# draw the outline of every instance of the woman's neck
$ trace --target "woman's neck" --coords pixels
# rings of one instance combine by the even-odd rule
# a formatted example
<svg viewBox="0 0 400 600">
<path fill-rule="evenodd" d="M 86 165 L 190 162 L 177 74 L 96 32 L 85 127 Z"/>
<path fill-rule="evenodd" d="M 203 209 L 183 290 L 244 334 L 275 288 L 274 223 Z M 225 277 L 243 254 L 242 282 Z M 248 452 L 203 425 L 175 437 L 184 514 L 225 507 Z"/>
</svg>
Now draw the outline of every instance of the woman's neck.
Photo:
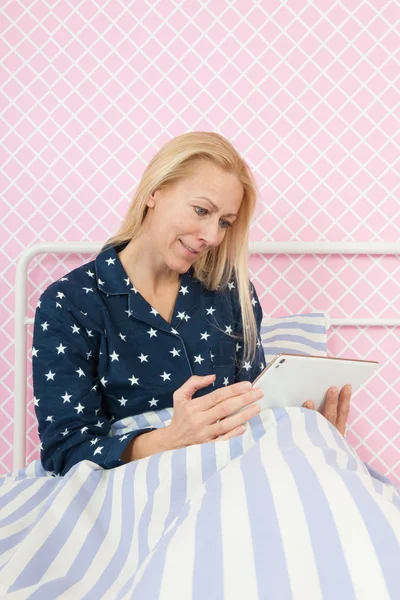
<svg viewBox="0 0 400 600">
<path fill-rule="evenodd" d="M 180 274 L 173 271 L 167 266 L 161 257 L 154 252 L 154 243 L 146 235 L 142 234 L 141 236 L 130 241 L 124 249 L 117 254 L 133 286 L 140 291 L 146 290 L 149 296 L 156 297 L 159 292 L 169 288 L 173 288 L 179 285 Z"/>
</svg>

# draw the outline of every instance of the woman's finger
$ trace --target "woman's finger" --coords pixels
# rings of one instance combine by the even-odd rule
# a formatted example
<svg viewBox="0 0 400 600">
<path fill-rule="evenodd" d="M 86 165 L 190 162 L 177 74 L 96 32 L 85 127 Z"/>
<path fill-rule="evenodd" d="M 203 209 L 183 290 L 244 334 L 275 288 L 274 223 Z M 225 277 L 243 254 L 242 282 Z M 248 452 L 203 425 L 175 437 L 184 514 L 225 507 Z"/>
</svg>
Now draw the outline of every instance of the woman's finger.
<svg viewBox="0 0 400 600">
<path fill-rule="evenodd" d="M 339 398 L 337 413 L 336 427 L 344 437 L 345 434 L 345 428 L 349 412 L 351 396 L 351 386 L 346 384 L 341 390 Z"/>
<path fill-rule="evenodd" d="M 326 396 L 325 405 L 323 415 L 328 420 L 336 427 L 337 416 L 338 402 L 338 389 L 334 387 L 328 389 Z"/>
<path fill-rule="evenodd" d="M 233 429 L 227 433 L 218 437 L 214 438 L 210 441 L 218 442 L 227 440 L 237 436 L 245 434 L 246 428 L 243 424 Z"/>
<path fill-rule="evenodd" d="M 225 387 L 218 388 L 215 390 L 205 395 L 191 400 L 192 406 L 198 405 L 199 410 L 206 411 L 220 405 L 225 400 L 245 393 L 252 389 L 252 383 L 247 381 L 245 382 L 238 382 Z"/>
<path fill-rule="evenodd" d="M 314 410 L 315 406 L 313 401 L 306 401 L 302 406 L 306 408 Z"/>
</svg>

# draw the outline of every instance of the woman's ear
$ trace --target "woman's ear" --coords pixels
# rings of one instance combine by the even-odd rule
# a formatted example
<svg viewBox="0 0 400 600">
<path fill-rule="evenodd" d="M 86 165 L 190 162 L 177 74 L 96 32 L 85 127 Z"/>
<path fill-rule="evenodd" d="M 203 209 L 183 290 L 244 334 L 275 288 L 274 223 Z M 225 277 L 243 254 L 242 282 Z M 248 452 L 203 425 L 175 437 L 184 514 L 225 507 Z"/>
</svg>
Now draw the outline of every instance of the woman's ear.
<svg viewBox="0 0 400 600">
<path fill-rule="evenodd" d="M 155 204 L 155 198 L 154 191 L 149 197 L 146 203 L 147 206 L 151 208 L 154 208 Z"/>
<path fill-rule="evenodd" d="M 153 196 L 150 196 L 147 201 L 146 203 L 147 207 L 152 208 L 154 208 L 155 204 L 155 201 Z"/>
</svg>

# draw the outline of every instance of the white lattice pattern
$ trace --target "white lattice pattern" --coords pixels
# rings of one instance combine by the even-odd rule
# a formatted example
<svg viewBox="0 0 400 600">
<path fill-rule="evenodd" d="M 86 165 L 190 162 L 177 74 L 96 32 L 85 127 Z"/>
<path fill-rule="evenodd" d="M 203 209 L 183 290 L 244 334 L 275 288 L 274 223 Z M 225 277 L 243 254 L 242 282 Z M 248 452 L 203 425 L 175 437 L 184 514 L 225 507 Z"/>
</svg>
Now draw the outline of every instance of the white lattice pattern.
<svg viewBox="0 0 400 600">
<path fill-rule="evenodd" d="M 2 67 L 1 90 L 3 99 L 1 152 L 4 177 L 0 207 L 1 252 L 0 399 L 0 471 L 9 471 L 12 465 L 15 265 L 23 248 L 45 240 L 102 242 L 116 231 L 146 164 L 166 140 L 187 130 L 218 131 L 232 141 L 256 174 L 261 197 L 251 234 L 252 240 L 279 241 L 373 241 L 400 242 L 399 159 L 399 6 L 397 2 L 370 2 L 298 3 L 293 0 L 284 3 L 252 2 L 193 2 L 77 3 L 4 2 L 1 11 Z M 333 317 L 392 317 L 400 315 L 400 273 L 399 256 L 329 256 L 313 257 L 259 256 L 250 258 L 251 273 L 267 316 L 323 309 Z M 380 360 L 381 367 L 371 383 L 354 397 L 348 438 L 362 458 L 398 482 L 400 478 L 400 329 L 343 327 L 329 331 L 329 354 Z M 80 255 L 66 258 L 48 257 L 35 260 L 29 274 L 29 313 L 31 317 L 39 294 L 51 281 L 93 257 Z M 27 460 L 37 457 L 37 436 L 32 397 L 29 361 Z"/>
</svg>

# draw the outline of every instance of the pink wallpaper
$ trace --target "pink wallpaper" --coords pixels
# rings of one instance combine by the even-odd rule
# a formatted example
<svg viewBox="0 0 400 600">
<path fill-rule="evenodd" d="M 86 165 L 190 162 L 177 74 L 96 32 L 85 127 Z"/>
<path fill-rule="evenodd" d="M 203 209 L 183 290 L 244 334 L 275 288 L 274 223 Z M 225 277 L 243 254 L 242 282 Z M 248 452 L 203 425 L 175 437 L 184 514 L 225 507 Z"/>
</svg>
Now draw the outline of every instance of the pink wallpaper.
<svg viewBox="0 0 400 600">
<path fill-rule="evenodd" d="M 399 4 L 395 2 L 229 2 L 175 2 L 94 3 L 89 0 L 76 7 L 68 3 L 20 2 L 4 2 L 1 11 L 1 139 L 0 264 L 0 472 L 11 471 L 13 437 L 14 291 L 16 264 L 24 248 L 45 241 L 105 241 L 118 227 L 147 162 L 168 139 L 190 130 L 217 131 L 231 140 L 253 168 L 262 196 L 250 237 L 254 240 L 274 241 L 397 242 L 400 250 L 399 124 Z M 251 275 L 260 296 L 265 315 L 271 316 L 324 309 L 333 317 L 400 318 L 400 256 L 261 256 L 250 259 Z M 348 439 L 362 458 L 400 483 L 400 328 L 391 327 L 333 327 L 329 333 L 329 355 L 379 360 L 382 366 L 367 388 L 354 394 Z M 38 296 L 50 282 L 95 256 L 91 255 L 45 256 L 32 261 L 29 272 L 29 317 L 33 317 Z M 32 329 L 29 325 L 27 462 L 38 457 L 38 443 L 32 396 L 30 362 Z"/>
</svg>

